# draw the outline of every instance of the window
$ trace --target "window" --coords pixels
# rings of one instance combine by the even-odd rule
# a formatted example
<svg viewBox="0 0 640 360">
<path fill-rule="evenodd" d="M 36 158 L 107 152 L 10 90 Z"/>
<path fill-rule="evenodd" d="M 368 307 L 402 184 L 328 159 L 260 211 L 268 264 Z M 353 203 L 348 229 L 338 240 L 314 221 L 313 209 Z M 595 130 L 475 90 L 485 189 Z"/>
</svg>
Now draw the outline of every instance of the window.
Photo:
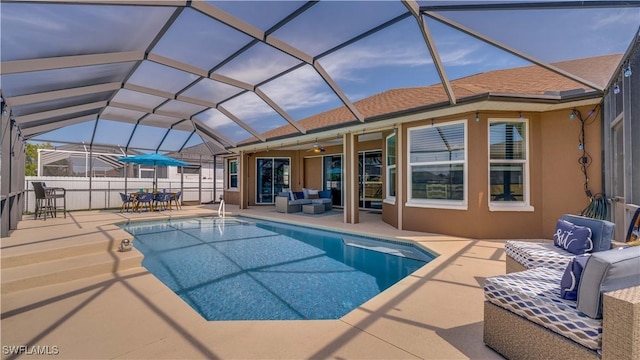
<svg viewBox="0 0 640 360">
<path fill-rule="evenodd" d="M 181 167 L 177 167 L 177 172 L 178 174 L 182 173 L 187 174 L 199 174 L 200 172 L 201 166 L 197 165 L 188 165 L 190 166 Z"/>
<path fill-rule="evenodd" d="M 230 189 L 237 189 L 238 187 L 238 177 L 237 160 L 233 159 L 235 160 L 229 160 L 228 163 L 228 169 L 227 188 Z"/>
<path fill-rule="evenodd" d="M 527 120 L 490 120 L 489 125 L 489 178 L 490 210 L 507 210 L 534 210 L 529 207 L 527 129 Z"/>
<path fill-rule="evenodd" d="M 391 202 L 395 202 L 396 190 L 396 179 L 397 181 L 396 172 L 396 138 L 395 133 L 390 135 L 386 139 L 386 199 Z"/>
<path fill-rule="evenodd" d="M 466 151 L 466 120 L 426 126 L 409 129 L 409 160 L 408 183 L 409 190 L 407 206 L 416 206 L 461 209 L 466 209 L 467 204 L 466 197 L 467 190 Z"/>
</svg>

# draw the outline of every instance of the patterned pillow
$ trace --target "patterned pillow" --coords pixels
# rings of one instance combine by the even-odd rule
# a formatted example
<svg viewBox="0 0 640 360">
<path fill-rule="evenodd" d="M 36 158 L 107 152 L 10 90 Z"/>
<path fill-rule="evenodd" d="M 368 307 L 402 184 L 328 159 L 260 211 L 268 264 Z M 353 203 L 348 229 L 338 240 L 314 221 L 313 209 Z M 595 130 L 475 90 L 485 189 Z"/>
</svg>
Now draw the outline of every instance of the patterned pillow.
<svg viewBox="0 0 640 360">
<path fill-rule="evenodd" d="M 570 222 L 560 219 L 557 223 L 556 230 L 554 237 L 554 244 L 558 247 L 570 252 L 576 255 L 580 255 L 589 252 L 593 251 L 592 233 L 590 228 L 576 225 Z"/>
<path fill-rule="evenodd" d="M 590 254 L 582 254 L 584 255 L 579 255 L 571 259 L 565 271 L 561 280 L 561 298 L 568 300 L 577 300 L 578 287 L 583 270 L 589 258 Z"/>
</svg>

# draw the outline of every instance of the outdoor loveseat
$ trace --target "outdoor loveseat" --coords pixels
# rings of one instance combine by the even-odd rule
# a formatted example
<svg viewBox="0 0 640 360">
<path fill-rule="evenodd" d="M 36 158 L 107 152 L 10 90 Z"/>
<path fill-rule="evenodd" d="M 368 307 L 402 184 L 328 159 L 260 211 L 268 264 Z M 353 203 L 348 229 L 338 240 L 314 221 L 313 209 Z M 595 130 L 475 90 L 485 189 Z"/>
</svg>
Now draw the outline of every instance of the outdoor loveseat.
<svg viewBox="0 0 640 360">
<path fill-rule="evenodd" d="M 333 205 L 330 190 L 319 191 L 317 190 L 304 189 L 300 192 L 294 192 L 287 189 L 283 189 L 276 198 L 276 211 L 283 213 L 293 213 L 302 211 L 303 205 L 314 204 L 324 206 L 324 211 L 328 211 L 331 210 Z"/>
<path fill-rule="evenodd" d="M 557 224 L 553 242 L 508 241 L 505 247 L 507 255 L 507 274 L 486 278 L 484 285 L 484 343 L 509 359 L 531 358 L 548 359 L 640 359 L 640 246 L 612 248 L 613 223 L 564 214 Z M 580 240 L 581 234 L 585 235 L 585 241 Z"/>
</svg>

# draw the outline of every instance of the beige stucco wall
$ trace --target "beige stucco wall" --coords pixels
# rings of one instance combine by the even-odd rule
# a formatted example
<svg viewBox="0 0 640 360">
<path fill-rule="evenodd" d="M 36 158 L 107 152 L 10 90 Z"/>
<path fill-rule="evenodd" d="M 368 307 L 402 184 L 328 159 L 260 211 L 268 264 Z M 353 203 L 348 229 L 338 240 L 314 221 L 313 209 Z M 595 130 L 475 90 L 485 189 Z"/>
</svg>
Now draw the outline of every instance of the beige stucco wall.
<svg viewBox="0 0 640 360">
<path fill-rule="evenodd" d="M 402 173 L 402 181 L 398 183 L 404 198 L 395 204 L 383 203 L 382 221 L 398 228 L 398 210 L 402 207 L 402 229 L 478 238 L 551 238 L 557 218 L 564 213 L 578 214 L 590 202 L 583 190 L 584 180 L 578 161 L 583 153 L 579 148 L 580 121 L 569 118 L 570 109 L 565 110 L 541 113 L 522 113 L 523 117 L 529 119 L 529 143 L 530 201 L 533 211 L 490 211 L 488 203 L 488 119 L 516 119 L 519 114 L 512 112 L 481 112 L 479 121 L 475 121 L 476 113 L 468 113 L 446 118 L 418 121 L 400 126 L 403 142 L 397 151 L 402 153 L 403 161 L 397 163 L 397 171 Z M 406 143 L 408 128 L 442 122 L 461 120 L 467 120 L 468 138 L 468 206 L 466 210 L 409 207 L 405 205 L 408 191 L 406 161 L 408 157 Z M 256 157 L 279 157 L 290 158 L 291 186 L 295 192 L 307 188 L 322 188 L 322 156 L 326 155 L 342 153 L 342 146 L 327 147 L 321 157 L 305 150 L 288 151 L 274 150 L 244 154 L 247 167 L 245 174 L 247 201 L 249 206 L 256 206 Z M 585 145 L 591 160 L 588 168 L 589 186 L 594 194 L 601 192 L 601 140 L 600 115 L 589 121 L 585 128 Z M 382 132 L 382 139 L 355 144 L 356 151 L 381 149 L 385 158 L 385 141 L 391 130 Z M 239 192 L 225 191 L 225 200 L 232 205 L 239 199 Z M 591 108 L 584 107 L 578 109 L 586 116 Z M 343 159 L 343 169 L 346 165 L 347 159 Z M 387 173 L 383 167 L 383 180 Z"/>
<path fill-rule="evenodd" d="M 224 200 L 227 204 L 238 205 L 240 201 L 240 192 L 237 190 L 231 190 L 225 189 L 223 193 L 224 199 Z"/>
<path fill-rule="evenodd" d="M 569 119 L 570 110 L 545 113 L 523 113 L 523 118 L 529 118 L 529 138 L 530 204 L 534 207 L 534 211 L 518 212 L 490 211 L 487 198 L 488 188 L 488 118 L 514 118 L 514 113 L 480 113 L 480 121 L 475 122 L 475 112 L 446 120 L 468 119 L 468 210 L 457 210 L 405 207 L 403 213 L 403 229 L 440 233 L 477 238 L 551 238 L 557 218 L 563 213 L 579 213 L 589 202 L 583 191 L 584 178 L 579 167 L 578 160 L 582 152 L 578 149 L 580 124 L 577 119 Z M 589 184 L 594 194 L 601 191 L 600 120 L 598 116 L 586 129 L 586 145 L 590 153 L 592 161 L 589 167 Z M 393 206 L 385 206 L 385 213 L 388 209 L 391 214 L 385 214 L 384 219 L 393 225 Z M 404 195 L 409 190 L 405 181 L 401 184 Z M 431 120 L 410 125 L 415 126 L 429 124 Z M 407 149 L 404 145 L 401 150 L 407 159 Z M 581 108 L 583 114 L 589 113 L 590 108 Z M 404 179 L 408 179 L 406 169 L 402 169 Z M 443 120 L 436 118 L 435 123 Z"/>
</svg>

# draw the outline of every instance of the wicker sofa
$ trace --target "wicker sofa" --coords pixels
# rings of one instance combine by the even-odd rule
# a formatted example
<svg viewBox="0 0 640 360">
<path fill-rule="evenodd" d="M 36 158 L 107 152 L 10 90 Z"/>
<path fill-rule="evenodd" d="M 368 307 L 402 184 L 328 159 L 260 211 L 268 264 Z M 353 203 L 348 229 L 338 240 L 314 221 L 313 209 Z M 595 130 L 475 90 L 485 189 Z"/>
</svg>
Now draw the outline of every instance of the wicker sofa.
<svg viewBox="0 0 640 360">
<path fill-rule="evenodd" d="M 549 240 L 543 240 L 539 242 L 523 241 L 507 241 L 505 245 L 506 261 L 506 273 L 522 271 L 539 267 L 546 267 L 560 270 L 564 270 L 569 262 L 575 255 L 554 245 L 554 242 Z M 615 224 L 605 220 L 594 219 L 576 215 L 565 214 L 559 219 L 567 221 L 580 226 L 591 228 L 593 248 L 591 252 L 597 252 L 611 249 Z"/>
<path fill-rule="evenodd" d="M 484 284 L 485 299 L 484 306 L 484 343 L 508 359 L 640 359 L 640 246 L 593 253 L 589 256 L 580 278 L 577 293 L 577 301 L 566 300 L 561 297 L 561 279 L 565 271 L 543 267 L 487 278 Z"/>
<path fill-rule="evenodd" d="M 293 213 L 302 211 L 302 206 L 309 204 L 319 204 L 324 206 L 324 211 L 328 211 L 332 209 L 333 204 L 330 190 L 318 191 L 318 198 L 310 198 L 308 192 L 302 191 L 303 192 L 281 191 L 276 198 L 276 202 L 275 203 L 277 212 L 286 213 Z"/>
<path fill-rule="evenodd" d="M 590 229 L 592 249 L 585 258 L 586 264 L 580 273 L 574 274 L 572 261 L 576 255 L 558 247 L 553 241 L 532 242 L 528 241 L 509 241 L 505 244 L 506 260 L 506 274 L 486 279 L 484 286 L 485 295 L 484 312 L 484 343 L 507 358 L 568 359 L 640 359 L 640 248 L 612 249 L 614 224 L 607 221 L 566 214 L 560 219 Z M 576 301 L 562 298 L 561 283 L 566 279 L 578 281 Z"/>
</svg>

